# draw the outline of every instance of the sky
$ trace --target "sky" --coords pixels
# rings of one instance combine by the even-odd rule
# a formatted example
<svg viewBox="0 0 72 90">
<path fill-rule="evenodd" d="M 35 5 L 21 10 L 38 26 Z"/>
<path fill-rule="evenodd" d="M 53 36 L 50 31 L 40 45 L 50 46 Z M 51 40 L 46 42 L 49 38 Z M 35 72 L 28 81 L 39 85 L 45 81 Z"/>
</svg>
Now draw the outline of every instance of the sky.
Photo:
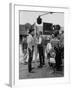
<svg viewBox="0 0 72 90">
<path fill-rule="evenodd" d="M 20 15 L 19 13 L 20 17 L 20 24 L 24 24 L 28 23 L 33 24 L 35 23 L 37 18 L 39 15 L 47 13 L 48 12 L 43 12 L 37 11 L 39 12 L 31 11 L 20 11 Z M 63 28 L 64 24 L 64 13 L 54 13 L 52 14 L 47 14 L 43 16 L 41 16 L 42 20 L 42 22 L 53 23 L 54 24 L 58 24 L 62 26 Z"/>
</svg>

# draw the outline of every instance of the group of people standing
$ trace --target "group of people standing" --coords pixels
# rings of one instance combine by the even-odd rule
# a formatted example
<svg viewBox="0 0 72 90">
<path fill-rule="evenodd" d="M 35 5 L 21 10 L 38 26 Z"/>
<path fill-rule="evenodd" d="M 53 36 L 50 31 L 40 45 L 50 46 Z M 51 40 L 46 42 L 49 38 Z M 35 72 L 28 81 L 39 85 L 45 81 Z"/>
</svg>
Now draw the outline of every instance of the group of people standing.
<svg viewBox="0 0 72 90">
<path fill-rule="evenodd" d="M 63 56 L 64 52 L 64 48 L 63 37 L 62 39 L 63 31 L 60 35 L 59 32 L 60 31 L 57 31 L 53 34 L 51 36 L 48 40 L 48 41 L 45 47 L 43 38 L 42 33 L 43 32 L 39 32 L 39 34 L 35 37 L 34 29 L 30 29 L 29 31 L 29 35 L 27 37 L 27 43 L 26 47 L 27 45 L 28 54 L 29 58 L 28 56 L 28 71 L 31 72 L 32 72 L 32 67 L 33 69 L 32 64 L 34 49 L 35 45 L 37 45 L 37 49 L 39 54 L 39 60 L 40 64 L 39 64 L 38 68 L 42 68 L 43 66 L 44 64 L 45 66 L 45 58 L 46 60 L 45 55 L 45 51 L 46 53 L 46 54 L 48 61 L 48 65 L 53 67 L 54 71 L 56 68 L 56 70 L 60 70 L 62 63 L 62 58 L 65 58 Z"/>
<path fill-rule="evenodd" d="M 40 65 L 37 67 L 42 68 L 45 63 L 45 62 L 44 58 L 45 60 L 44 55 L 44 50 L 42 40 L 42 33 L 41 31 L 37 37 L 34 37 L 34 29 L 30 29 L 29 32 L 29 34 L 27 38 L 28 50 L 29 54 L 28 65 L 28 71 L 31 72 L 32 70 L 32 62 L 34 49 L 35 45 L 37 45 L 37 47 L 39 55 Z"/>
<path fill-rule="evenodd" d="M 63 41 L 63 37 L 61 35 L 63 35 L 63 33 L 59 34 L 59 31 L 56 31 L 54 34 L 52 34 L 52 38 L 49 41 L 47 45 L 48 47 L 47 50 L 48 50 L 48 57 L 50 62 L 49 62 L 49 65 L 52 65 L 53 68 L 55 72 L 56 69 L 57 71 L 62 71 L 63 68 L 63 59 L 64 59 L 64 43 L 63 43 L 64 41 Z M 48 50 L 49 47 L 50 46 L 50 50 Z M 52 60 L 52 62 L 50 60 Z M 49 46 L 48 45 L 49 45 Z"/>
</svg>

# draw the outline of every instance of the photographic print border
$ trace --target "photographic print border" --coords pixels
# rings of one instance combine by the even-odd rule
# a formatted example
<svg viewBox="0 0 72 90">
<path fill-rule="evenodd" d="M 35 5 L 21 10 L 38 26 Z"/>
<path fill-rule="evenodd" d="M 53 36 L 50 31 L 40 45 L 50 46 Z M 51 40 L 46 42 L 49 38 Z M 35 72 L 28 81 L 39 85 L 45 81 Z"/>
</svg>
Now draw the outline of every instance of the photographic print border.
<svg viewBox="0 0 72 90">
<path fill-rule="evenodd" d="M 66 50 L 65 48 L 65 59 L 68 59 L 69 57 L 69 48 L 68 46 L 70 45 L 67 45 L 67 41 L 68 41 L 67 37 L 69 37 L 68 32 L 69 28 L 68 30 L 68 21 L 69 9 L 66 7 L 55 7 L 41 6 L 26 5 L 20 4 L 10 4 L 10 11 L 11 9 L 10 14 L 10 49 L 11 47 L 10 54 L 10 71 L 9 69 L 10 76 L 9 81 L 10 79 L 10 85 L 11 87 L 16 86 L 32 85 L 35 84 L 33 85 L 38 85 L 40 81 L 42 84 L 43 85 L 42 81 L 48 83 L 46 84 L 50 84 L 54 83 L 52 84 L 56 83 L 54 84 L 59 83 L 68 83 L 70 78 L 69 75 L 70 71 L 69 73 L 69 61 L 66 60 L 65 67 L 67 69 L 64 73 L 67 75 L 63 77 L 65 78 L 61 77 L 63 78 L 52 78 L 38 79 L 33 79 L 34 81 L 34 83 L 29 83 L 31 82 L 31 78 L 30 80 L 26 80 L 22 79 L 24 80 L 19 80 L 19 72 L 18 68 L 19 70 L 18 61 L 19 63 L 18 59 L 19 61 L 18 57 L 19 53 L 18 49 L 19 47 L 18 43 L 19 45 L 18 39 L 19 41 L 19 31 L 17 31 L 19 27 L 19 23 L 18 20 L 19 22 L 18 18 L 19 10 L 27 10 L 25 9 L 29 10 L 33 10 L 37 11 L 38 9 L 38 12 L 40 8 L 41 10 L 39 11 L 43 10 L 41 11 L 45 10 L 44 11 L 49 9 L 49 10 L 53 11 L 57 11 L 58 13 L 59 9 L 61 12 L 61 9 L 64 13 L 64 18 L 65 16 L 64 21 L 65 29 L 64 27 L 65 33 L 65 38 L 64 36 L 65 40 L 65 44 L 66 46 L 64 47 L 68 49 Z"/>
</svg>

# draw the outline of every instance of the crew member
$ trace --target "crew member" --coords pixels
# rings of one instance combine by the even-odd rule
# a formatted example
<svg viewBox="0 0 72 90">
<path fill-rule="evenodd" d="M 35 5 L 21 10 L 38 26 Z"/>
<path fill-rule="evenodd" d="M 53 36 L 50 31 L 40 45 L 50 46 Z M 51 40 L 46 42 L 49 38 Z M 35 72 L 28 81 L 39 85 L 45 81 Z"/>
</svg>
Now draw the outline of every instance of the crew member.
<svg viewBox="0 0 72 90">
<path fill-rule="evenodd" d="M 34 33 L 34 29 L 30 29 L 29 32 L 29 34 L 27 38 L 28 50 L 29 54 L 28 65 L 28 71 L 31 72 L 32 70 L 32 63 L 33 55 L 34 45 L 34 41 L 33 37 Z"/>
<path fill-rule="evenodd" d="M 42 32 L 39 33 L 39 38 L 38 47 L 39 57 L 40 61 L 40 65 L 37 67 L 41 68 L 43 68 L 41 67 L 45 64 L 44 57 L 44 50 L 42 42 L 43 42 L 42 39 Z"/>
</svg>

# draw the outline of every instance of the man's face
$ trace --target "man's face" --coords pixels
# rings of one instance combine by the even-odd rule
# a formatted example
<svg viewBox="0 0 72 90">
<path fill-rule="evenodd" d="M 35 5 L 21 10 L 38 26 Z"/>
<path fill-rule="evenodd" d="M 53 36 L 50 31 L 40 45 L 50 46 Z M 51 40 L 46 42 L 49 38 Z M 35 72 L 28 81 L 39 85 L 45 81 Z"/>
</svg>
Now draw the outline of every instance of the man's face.
<svg viewBox="0 0 72 90">
<path fill-rule="evenodd" d="M 54 34 L 52 34 L 52 38 L 54 38 Z"/>
</svg>

